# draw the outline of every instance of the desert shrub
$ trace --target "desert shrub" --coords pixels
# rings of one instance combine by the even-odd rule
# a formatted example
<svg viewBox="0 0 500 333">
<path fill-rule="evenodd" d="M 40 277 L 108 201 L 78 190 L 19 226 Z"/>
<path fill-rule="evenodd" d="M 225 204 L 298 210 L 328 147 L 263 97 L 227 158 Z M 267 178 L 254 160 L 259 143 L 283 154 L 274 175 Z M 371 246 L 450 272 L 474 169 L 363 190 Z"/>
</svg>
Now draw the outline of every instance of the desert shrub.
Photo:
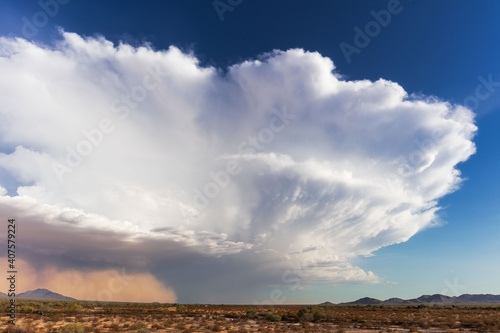
<svg viewBox="0 0 500 333">
<path fill-rule="evenodd" d="M 109 307 L 109 305 L 107 306 L 103 306 L 104 313 L 107 314 L 111 314 L 116 313 L 116 309 Z"/>
<path fill-rule="evenodd" d="M 146 331 L 148 327 L 148 326 L 141 322 L 137 322 L 139 323 L 134 323 L 134 324 L 130 326 L 130 328 L 138 331 Z"/>
<path fill-rule="evenodd" d="M 323 319 L 326 317 L 323 308 L 316 306 L 309 306 L 299 310 L 297 314 L 298 319 L 302 321 L 318 321 Z"/>
<path fill-rule="evenodd" d="M 492 320 L 484 320 L 483 322 L 479 322 L 478 329 L 477 327 L 478 332 L 498 332 L 498 324 Z"/>
<path fill-rule="evenodd" d="M 281 321 L 282 317 L 280 315 L 272 313 L 268 313 L 267 315 L 267 319 L 270 321 L 277 322 L 277 321 Z"/>
<path fill-rule="evenodd" d="M 40 303 L 38 306 L 36 311 L 34 312 L 41 315 L 43 315 L 52 313 L 55 311 L 53 307 L 46 303 Z"/>
<path fill-rule="evenodd" d="M 85 331 L 85 327 L 80 323 L 71 323 L 61 328 L 60 333 L 84 333 Z"/>
<path fill-rule="evenodd" d="M 117 323 L 112 323 L 114 324 L 109 325 L 110 331 L 113 332 L 119 332 L 120 330 L 120 325 Z"/>
<path fill-rule="evenodd" d="M 74 314 L 78 313 L 83 310 L 83 307 L 77 303 L 75 302 L 71 302 L 73 303 L 69 303 L 65 308 L 65 312 L 68 314 Z"/>
<path fill-rule="evenodd" d="M 150 332 L 150 330 L 149 330 L 147 325 L 140 323 L 139 323 L 135 325 L 136 332 L 141 333 Z"/>
<path fill-rule="evenodd" d="M 401 326 L 406 329 L 410 332 L 419 332 L 418 327 L 418 326 L 412 323 L 405 323 Z"/>
<path fill-rule="evenodd" d="M 246 314 L 248 318 L 255 318 L 257 316 L 258 312 L 256 309 L 251 309 L 246 311 Z"/>
<path fill-rule="evenodd" d="M 432 326 L 430 322 L 428 321 L 421 321 L 423 322 L 419 322 L 418 325 L 420 328 L 424 329 L 428 329 Z"/>
<path fill-rule="evenodd" d="M 9 328 L 2 332 L 15 333 L 32 333 L 36 332 L 36 329 L 30 321 L 29 323 L 22 325 L 19 327 Z"/>
<path fill-rule="evenodd" d="M 310 312 L 300 310 L 297 314 L 297 318 L 301 321 L 307 321 L 307 322 L 315 320 L 314 319 L 314 315 Z"/>
<path fill-rule="evenodd" d="M 31 305 L 20 303 L 21 304 L 17 304 L 16 308 L 16 312 L 21 313 L 35 313 L 36 311 L 36 307 Z"/>
<path fill-rule="evenodd" d="M 187 308 L 186 307 L 186 306 L 181 304 L 177 304 L 176 307 L 176 311 L 180 313 L 181 313 L 185 312 Z"/>
</svg>

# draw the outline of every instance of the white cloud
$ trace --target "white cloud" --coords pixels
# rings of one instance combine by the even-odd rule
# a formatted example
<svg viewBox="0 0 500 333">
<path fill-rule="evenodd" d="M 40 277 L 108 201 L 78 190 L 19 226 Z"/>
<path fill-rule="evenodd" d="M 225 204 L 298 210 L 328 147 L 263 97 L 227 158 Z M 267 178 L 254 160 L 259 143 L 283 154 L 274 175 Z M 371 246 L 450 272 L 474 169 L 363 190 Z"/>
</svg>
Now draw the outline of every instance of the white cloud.
<svg viewBox="0 0 500 333">
<path fill-rule="evenodd" d="M 0 161 L 2 186 L 16 182 L 18 197 L 10 198 L 1 186 L 2 213 L 29 220 L 26 243 L 37 250 L 29 258 L 38 265 L 57 266 L 59 270 L 74 269 L 76 264 L 105 270 L 107 265 L 149 270 L 186 300 L 209 298 L 224 288 L 232 288 L 219 300 L 230 301 L 250 295 L 244 291 L 287 282 L 282 274 L 291 267 L 300 269 L 303 284 L 378 283 L 378 276 L 350 264 L 357 255 L 369 255 L 383 246 L 406 241 L 417 232 L 436 223 L 437 200 L 458 188 L 461 181 L 456 165 L 475 152 L 473 113 L 464 107 L 408 95 L 399 84 L 388 81 L 346 81 L 333 72 L 333 61 L 317 53 L 300 50 L 274 51 L 259 58 L 232 66 L 225 75 L 213 68 L 202 68 L 195 57 L 172 47 L 164 51 L 120 45 L 116 46 L 102 38 L 86 38 L 64 31 L 63 39 L 51 47 L 38 45 L 19 39 L 0 38 Z M 189 273 L 204 276 L 197 290 L 183 287 Z M 237 274 L 246 286 L 227 282 Z"/>
</svg>

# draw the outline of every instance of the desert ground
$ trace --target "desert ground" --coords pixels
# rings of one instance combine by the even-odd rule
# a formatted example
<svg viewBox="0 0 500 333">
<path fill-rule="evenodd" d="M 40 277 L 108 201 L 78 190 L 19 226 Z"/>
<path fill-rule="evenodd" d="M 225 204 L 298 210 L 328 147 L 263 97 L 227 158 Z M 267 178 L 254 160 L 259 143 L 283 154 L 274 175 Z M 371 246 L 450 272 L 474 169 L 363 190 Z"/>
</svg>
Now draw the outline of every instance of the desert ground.
<svg viewBox="0 0 500 333">
<path fill-rule="evenodd" d="M 24 301 L 18 301 L 16 320 L 16 325 L 8 324 L 8 301 L 1 301 L 4 310 L 0 332 L 224 332 L 228 333 L 259 332 L 423 332 L 500 332 L 500 306 L 430 306 L 426 305 L 408 306 L 358 306 L 320 306 L 286 305 L 263 306 L 249 305 L 201 305 L 125 303 L 71 302 L 65 301 Z"/>
</svg>

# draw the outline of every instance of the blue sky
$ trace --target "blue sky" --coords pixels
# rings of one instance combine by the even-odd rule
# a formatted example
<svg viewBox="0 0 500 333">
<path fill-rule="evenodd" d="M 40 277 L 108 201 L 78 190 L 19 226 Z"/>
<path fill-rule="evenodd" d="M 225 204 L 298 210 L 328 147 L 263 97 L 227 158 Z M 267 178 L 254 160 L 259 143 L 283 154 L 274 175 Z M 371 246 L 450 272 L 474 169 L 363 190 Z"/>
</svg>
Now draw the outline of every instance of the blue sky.
<svg viewBox="0 0 500 333">
<path fill-rule="evenodd" d="M 469 159 L 456 165 L 464 180 L 457 191 L 439 197 L 439 227 L 424 228 L 405 242 L 383 247 L 373 252 L 373 256 L 356 255 L 350 258 L 349 263 L 380 278 L 379 282 L 303 284 L 297 291 L 288 284 L 272 283 L 281 274 L 254 278 L 263 282 L 251 289 L 258 301 L 267 299 L 273 289 L 284 292 L 287 302 L 313 303 L 325 301 L 340 302 L 366 296 L 384 299 L 391 297 L 411 298 L 425 294 L 442 293 L 455 296 L 464 293 L 487 293 L 500 294 L 497 278 L 500 274 L 497 256 L 500 246 L 500 210 L 497 202 L 500 195 L 500 181 L 497 175 L 500 165 L 498 149 L 500 116 L 500 4 L 496 1 L 345 1 L 232 1 L 231 10 L 219 14 L 211 1 L 84 1 L 72 0 L 58 6 L 58 12 L 27 37 L 24 18 L 33 23 L 33 16 L 44 9 L 34 1 L 1 1 L 0 6 L 0 35 L 7 38 L 20 37 L 52 49 L 62 38 L 59 29 L 82 36 L 102 36 L 116 45 L 121 42 L 136 47 L 148 44 L 155 51 L 166 50 L 172 45 L 198 59 L 200 67 L 211 67 L 223 77 L 230 67 L 275 50 L 303 49 L 331 59 L 335 66 L 334 72 L 347 81 L 385 79 L 399 84 L 406 92 L 424 100 L 429 96 L 454 104 L 464 104 L 476 113 L 475 124 L 478 129 L 473 139 L 477 150 Z M 208 292 L 198 299 L 179 283 L 186 276 L 206 268 L 202 259 L 195 256 L 190 260 L 201 264 L 176 267 L 180 275 L 164 272 L 162 257 L 147 266 L 153 277 L 175 292 L 179 302 L 244 302 L 233 293 L 245 288 L 236 282 L 226 298 L 213 296 Z M 385 27 L 380 25 L 367 44 L 347 58 L 341 48 L 342 42 L 356 47 L 356 26 L 364 32 L 367 24 L 375 21 L 373 14 L 392 7 L 396 9 Z M 113 219 L 118 217 L 90 205 L 80 204 L 85 200 L 76 197 L 63 205 L 91 213 L 98 213 Z M 1 186 L 12 196 L 22 181 L 4 167 Z M 238 268 L 230 254 L 221 266 L 229 272 Z M 4 140 L 1 144 L 3 154 L 10 154 L 16 146 Z M 77 269 L 63 258 L 59 263 L 68 270 Z M 112 269 L 123 267 L 138 272 L 142 267 L 123 264 Z M 229 233 L 215 223 L 211 231 Z M 92 262 L 92 269 L 103 268 L 105 264 Z M 62 203 L 54 199 L 51 204 Z M 183 260 L 181 255 L 174 262 Z"/>
</svg>

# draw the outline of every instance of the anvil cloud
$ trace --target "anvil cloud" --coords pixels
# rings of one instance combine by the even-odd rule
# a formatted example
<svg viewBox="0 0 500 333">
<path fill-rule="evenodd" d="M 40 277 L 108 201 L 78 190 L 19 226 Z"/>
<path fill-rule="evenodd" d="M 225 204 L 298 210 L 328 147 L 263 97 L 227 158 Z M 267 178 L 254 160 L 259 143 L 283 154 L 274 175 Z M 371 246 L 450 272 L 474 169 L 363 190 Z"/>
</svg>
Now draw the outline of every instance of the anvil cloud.
<svg viewBox="0 0 500 333">
<path fill-rule="evenodd" d="M 457 165 L 474 154 L 474 114 L 465 107 L 426 97 L 410 95 L 398 84 L 384 79 L 349 81 L 334 72 L 334 62 L 318 53 L 301 50 L 274 51 L 223 70 L 201 66 L 197 58 L 174 47 L 164 50 L 111 43 L 103 37 L 85 37 L 63 31 L 62 38 L 50 46 L 35 44 L 22 39 L 0 38 L 0 151 L 1 219 L 17 218 L 24 259 L 32 270 L 64 276 L 112 276 L 111 271 L 126 271 L 145 284 L 162 286 L 157 301 L 216 302 L 251 302 L 253 293 L 289 283 L 336 285 L 350 283 L 379 283 L 380 277 L 351 263 L 358 256 L 368 256 L 381 247 L 404 242 L 423 229 L 437 224 L 438 199 L 458 189 L 462 180 Z M 47 279 L 33 279 L 33 287 L 41 287 Z"/>
</svg>

